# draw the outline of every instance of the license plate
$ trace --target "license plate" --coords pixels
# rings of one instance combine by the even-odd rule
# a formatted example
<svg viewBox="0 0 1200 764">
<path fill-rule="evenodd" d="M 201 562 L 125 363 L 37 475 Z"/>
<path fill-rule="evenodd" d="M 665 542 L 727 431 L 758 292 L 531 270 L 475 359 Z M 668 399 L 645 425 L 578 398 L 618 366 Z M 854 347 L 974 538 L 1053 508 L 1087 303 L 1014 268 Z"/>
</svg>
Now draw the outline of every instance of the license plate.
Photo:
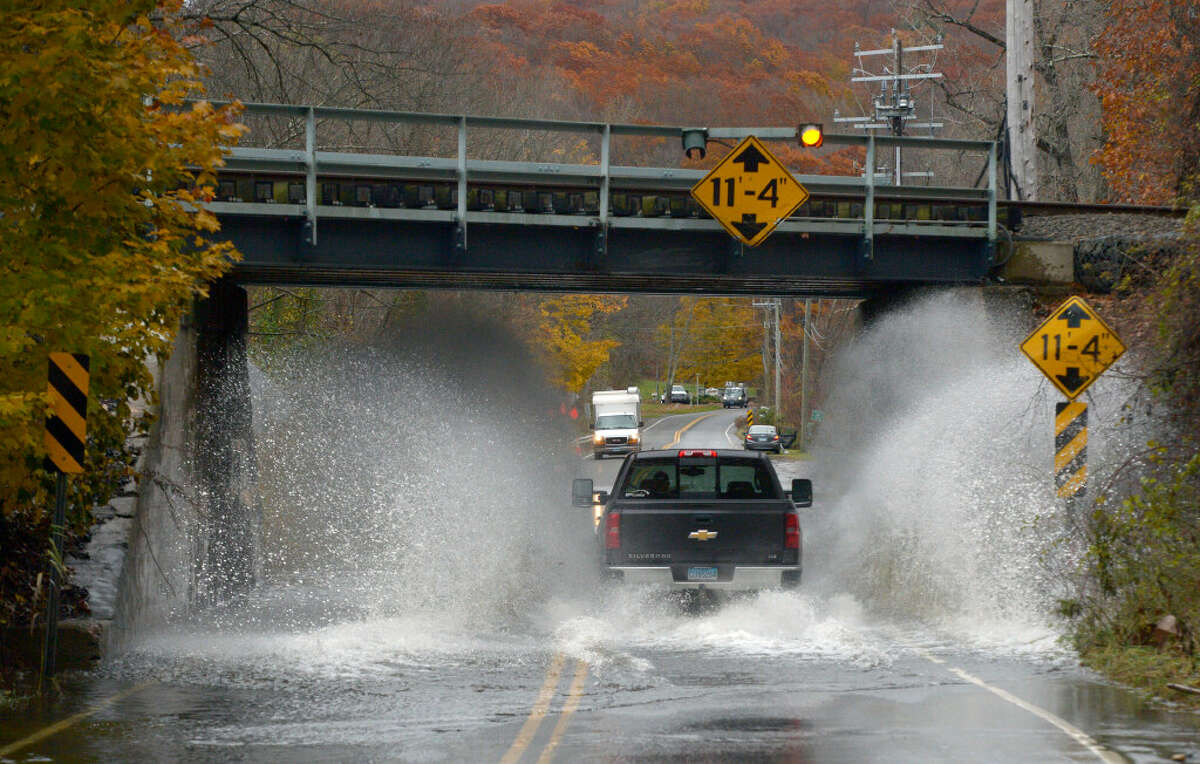
<svg viewBox="0 0 1200 764">
<path fill-rule="evenodd" d="M 718 567 L 689 567 L 687 573 L 687 577 L 689 581 L 715 581 L 718 577 Z"/>
</svg>

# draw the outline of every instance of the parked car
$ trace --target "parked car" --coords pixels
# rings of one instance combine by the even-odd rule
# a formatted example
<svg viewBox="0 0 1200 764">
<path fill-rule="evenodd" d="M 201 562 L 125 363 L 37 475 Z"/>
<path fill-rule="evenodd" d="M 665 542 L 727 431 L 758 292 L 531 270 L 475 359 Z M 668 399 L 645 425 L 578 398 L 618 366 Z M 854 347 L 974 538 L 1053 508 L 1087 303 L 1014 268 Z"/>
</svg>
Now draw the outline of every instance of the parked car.
<svg viewBox="0 0 1200 764">
<path fill-rule="evenodd" d="M 686 388 L 681 385 L 673 385 L 670 392 L 669 399 L 671 403 L 690 403 L 691 397 Z"/>
<path fill-rule="evenodd" d="M 756 450 L 773 451 L 777 453 L 782 453 L 783 447 L 777 428 L 772 425 L 753 425 L 748 430 L 744 440 L 744 449 L 749 450 Z"/>
</svg>

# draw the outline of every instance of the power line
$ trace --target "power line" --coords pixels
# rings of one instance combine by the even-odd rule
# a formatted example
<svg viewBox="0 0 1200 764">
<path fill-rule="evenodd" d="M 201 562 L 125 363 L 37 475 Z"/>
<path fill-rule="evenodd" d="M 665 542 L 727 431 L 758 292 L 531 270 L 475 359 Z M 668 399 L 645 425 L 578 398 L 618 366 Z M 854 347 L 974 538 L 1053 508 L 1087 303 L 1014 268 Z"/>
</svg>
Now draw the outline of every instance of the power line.
<svg viewBox="0 0 1200 764">
<path fill-rule="evenodd" d="M 897 136 L 903 135 L 906 128 L 933 130 L 942 127 L 944 123 L 933 121 L 933 102 L 930 98 L 930 116 L 927 122 L 912 122 L 916 109 L 916 101 L 912 96 L 911 83 L 943 78 L 942 73 L 933 71 L 933 60 L 907 65 L 904 53 L 935 53 L 943 48 L 941 34 L 937 35 L 934 43 L 905 48 L 895 29 L 891 30 L 892 46 L 884 49 L 862 50 L 856 42 L 854 54 L 859 64 L 852 68 L 851 82 L 880 82 L 880 93 L 873 98 L 873 112 L 871 116 L 841 117 L 835 109 L 833 121 L 853 124 L 854 128 L 874 130 L 885 129 Z M 902 185 L 905 177 L 932 178 L 930 171 L 902 172 L 901 146 L 895 146 L 893 170 L 888 174 L 896 186 Z M 867 69 L 864 59 L 878 56 L 891 56 L 891 66 L 883 65 L 881 74 L 876 74 Z M 869 167 L 863 171 L 878 176 L 881 168 Z"/>
</svg>

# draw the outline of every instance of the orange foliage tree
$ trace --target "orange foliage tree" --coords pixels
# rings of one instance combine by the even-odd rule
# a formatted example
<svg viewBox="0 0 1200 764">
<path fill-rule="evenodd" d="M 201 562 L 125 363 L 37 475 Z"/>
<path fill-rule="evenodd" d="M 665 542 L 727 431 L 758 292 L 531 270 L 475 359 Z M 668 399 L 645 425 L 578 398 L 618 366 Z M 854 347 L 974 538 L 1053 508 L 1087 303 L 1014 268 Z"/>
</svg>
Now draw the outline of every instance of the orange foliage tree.
<svg viewBox="0 0 1200 764">
<path fill-rule="evenodd" d="M 1100 73 L 1095 88 L 1101 99 L 1106 142 L 1094 159 L 1102 166 L 1115 200 L 1160 204 L 1195 196 L 1195 184 L 1200 166 L 1200 18 L 1193 0 L 1113 0 L 1105 5 L 1108 23 L 1105 33 L 1095 42 L 1100 61 Z"/>
<path fill-rule="evenodd" d="M 836 107 L 856 112 L 848 80 L 849 53 L 856 39 L 869 37 L 894 22 L 894 16 L 879 12 L 880 2 L 853 0 L 834 9 L 811 2 L 794 3 L 781 0 L 747 3 L 730 0 L 677 0 L 647 4 L 626 0 L 611 0 L 581 6 L 556 0 L 517 0 L 507 3 L 478 4 L 463 19 L 486 50 L 509 69 L 519 65 L 531 79 L 549 71 L 577 95 L 576 106 L 589 119 L 599 114 L 612 121 L 750 125 L 793 124 L 810 120 L 827 120 Z M 803 173 L 854 174 L 859 152 L 843 150 L 803 151 L 780 145 L 782 160 Z M 656 145 L 656 161 L 680 153 L 677 146 Z M 811 18 L 839 17 L 837 24 L 811 24 Z M 716 146 L 702 165 L 707 166 L 721 157 Z"/>
</svg>

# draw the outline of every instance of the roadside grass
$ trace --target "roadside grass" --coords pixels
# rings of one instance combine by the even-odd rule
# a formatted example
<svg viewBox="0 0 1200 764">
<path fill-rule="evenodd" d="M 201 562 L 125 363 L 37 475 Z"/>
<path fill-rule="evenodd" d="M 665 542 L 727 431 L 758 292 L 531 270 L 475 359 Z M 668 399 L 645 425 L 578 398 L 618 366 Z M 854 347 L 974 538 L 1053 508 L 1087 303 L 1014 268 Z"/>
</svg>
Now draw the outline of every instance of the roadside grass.
<svg viewBox="0 0 1200 764">
<path fill-rule="evenodd" d="M 810 460 L 811 456 L 809 452 L 797 449 L 787 449 L 781 454 L 773 454 L 770 458 L 776 461 L 794 462 Z"/>
<path fill-rule="evenodd" d="M 1200 665 L 1180 650 L 1142 646 L 1103 645 L 1090 648 L 1080 655 L 1084 665 L 1120 683 L 1152 696 L 1195 709 L 1200 710 L 1200 696 L 1171 689 L 1167 685 L 1173 683 L 1200 688 Z"/>
<path fill-rule="evenodd" d="M 644 403 L 642 405 L 643 419 L 648 421 L 666 416 L 680 414 L 702 413 L 722 409 L 721 404 L 705 404 L 697 405 L 661 403 Z"/>
<path fill-rule="evenodd" d="M 666 383 L 661 380 L 643 379 L 638 384 L 639 393 L 643 401 L 652 400 L 656 394 L 660 395 L 664 393 L 667 388 Z M 690 382 L 677 380 L 676 384 L 681 384 L 691 393 L 695 393 L 695 386 L 694 382 Z M 752 399 L 756 397 L 757 393 L 757 388 L 747 387 L 747 394 Z M 723 391 L 723 385 L 709 385 L 708 387 L 714 387 Z M 705 386 L 701 389 L 708 389 Z"/>
</svg>

